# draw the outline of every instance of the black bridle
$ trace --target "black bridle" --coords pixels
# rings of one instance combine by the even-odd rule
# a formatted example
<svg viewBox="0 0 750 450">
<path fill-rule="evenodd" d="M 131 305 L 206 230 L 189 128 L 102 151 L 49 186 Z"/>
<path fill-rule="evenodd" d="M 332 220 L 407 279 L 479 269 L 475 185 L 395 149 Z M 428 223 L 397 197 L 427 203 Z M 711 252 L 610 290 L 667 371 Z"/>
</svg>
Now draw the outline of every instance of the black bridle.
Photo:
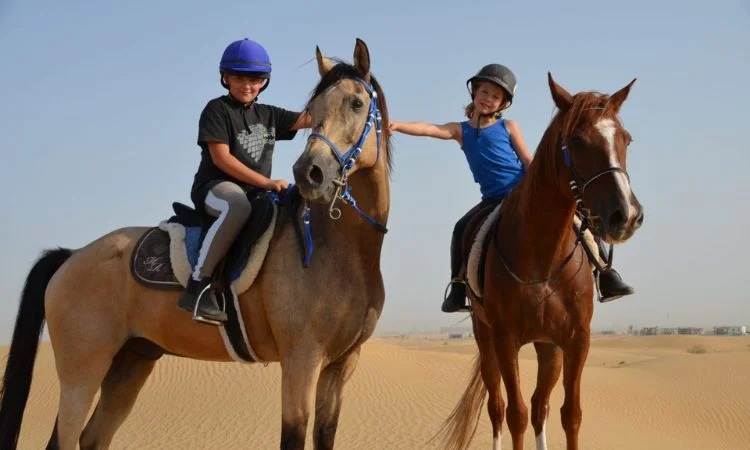
<svg viewBox="0 0 750 450">
<path fill-rule="evenodd" d="M 576 214 L 582 219 L 580 228 L 573 226 L 577 236 L 574 247 L 558 266 L 545 279 L 525 280 L 519 277 L 510 267 L 500 251 L 493 232 L 492 237 L 494 250 L 505 268 L 515 281 L 523 285 L 532 285 L 547 282 L 560 272 L 571 259 L 577 248 L 583 241 L 584 232 L 589 229 L 592 216 L 590 208 L 586 207 L 584 196 L 586 188 L 605 175 L 611 173 L 623 173 L 629 182 L 629 176 L 626 170 L 620 167 L 608 167 L 586 179 L 576 170 L 575 165 L 561 132 L 560 141 L 561 150 L 563 154 L 565 164 L 569 173 L 569 186 L 576 202 Z M 587 245 L 581 245 L 591 262 L 600 273 L 612 268 L 613 252 L 613 247 L 611 244 L 608 252 L 607 263 L 604 267 L 599 263 L 598 259 Z M 605 109 L 602 107 L 594 107 L 586 109 Z"/>
</svg>

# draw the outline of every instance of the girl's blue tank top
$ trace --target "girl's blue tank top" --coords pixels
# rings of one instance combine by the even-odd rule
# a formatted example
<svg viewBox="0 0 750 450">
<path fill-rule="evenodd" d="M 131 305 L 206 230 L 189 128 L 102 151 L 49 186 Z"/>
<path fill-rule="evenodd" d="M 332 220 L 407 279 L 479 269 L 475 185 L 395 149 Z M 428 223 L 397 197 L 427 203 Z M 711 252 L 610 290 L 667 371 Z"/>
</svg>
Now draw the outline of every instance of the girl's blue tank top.
<svg viewBox="0 0 750 450">
<path fill-rule="evenodd" d="M 521 180 L 525 173 L 523 166 L 512 146 L 509 133 L 505 125 L 505 121 L 501 118 L 494 124 L 478 131 L 467 121 L 462 122 L 462 149 L 465 155 L 474 179 L 479 184 L 482 199 L 505 197 L 515 185 Z"/>
</svg>

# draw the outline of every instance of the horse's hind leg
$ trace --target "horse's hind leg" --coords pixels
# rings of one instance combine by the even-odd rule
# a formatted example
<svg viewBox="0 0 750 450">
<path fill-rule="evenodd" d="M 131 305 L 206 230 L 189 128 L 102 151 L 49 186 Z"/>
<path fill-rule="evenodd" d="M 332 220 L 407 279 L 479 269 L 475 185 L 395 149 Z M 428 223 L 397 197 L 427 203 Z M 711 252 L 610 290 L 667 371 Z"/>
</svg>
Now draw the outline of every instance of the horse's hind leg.
<svg viewBox="0 0 750 450">
<path fill-rule="evenodd" d="M 582 413 L 580 403 L 580 392 L 581 376 L 590 345 L 590 337 L 587 330 L 585 331 L 577 332 L 574 339 L 566 343 L 564 348 L 563 369 L 563 381 L 565 392 L 565 397 L 561 412 L 562 425 L 565 431 L 567 440 L 567 450 L 578 450 L 578 435 L 582 418 Z"/>
<path fill-rule="evenodd" d="M 501 375 L 500 369 L 492 340 L 491 333 L 488 327 L 475 319 L 474 331 L 477 344 L 480 352 L 481 362 L 481 372 L 483 381 L 488 393 L 488 402 L 487 407 L 488 413 L 493 429 L 493 450 L 499 450 L 501 447 L 501 434 L 505 411 L 505 403 L 502 396 Z"/>
<path fill-rule="evenodd" d="M 532 425 L 534 429 L 536 438 L 536 446 L 537 450 L 547 450 L 546 437 L 546 429 L 545 425 L 549 414 L 549 399 L 552 391 L 559 378 L 562 365 L 562 351 L 556 344 L 550 343 L 534 343 L 537 354 L 538 368 L 537 384 L 531 400 L 532 409 L 531 416 Z"/>
<path fill-rule="evenodd" d="M 74 450 L 77 446 L 93 400 L 112 364 L 112 360 L 125 341 L 127 333 L 120 324 L 119 317 L 105 306 L 101 306 L 99 299 L 106 298 L 102 293 L 90 290 L 89 286 L 81 286 L 82 282 L 67 278 L 53 279 L 48 289 L 45 303 L 50 340 L 54 351 L 56 368 L 60 384 L 60 400 L 57 419 L 57 445 L 60 450 Z M 73 292 L 77 288 L 81 292 Z"/>
<path fill-rule="evenodd" d="M 82 450 L 108 448 L 117 430 L 122 424 L 132 409 L 138 394 L 152 371 L 156 362 L 156 359 L 147 359 L 127 349 L 122 349 L 115 357 L 101 387 L 101 395 L 98 404 L 90 421 L 84 430 L 80 440 L 80 446 Z"/>
<path fill-rule="evenodd" d="M 65 355 L 55 358 L 60 382 L 60 400 L 56 427 L 57 435 L 57 448 L 61 450 L 76 450 L 82 429 L 95 395 L 100 386 L 111 363 L 112 354 L 100 352 L 96 353 L 82 352 L 80 346 L 74 353 L 69 349 L 63 349 Z M 55 448 L 55 443 L 50 443 L 51 447 Z"/>
<path fill-rule="evenodd" d="M 317 386 L 314 429 L 314 446 L 315 450 L 333 449 L 343 397 L 343 388 L 355 370 L 359 359 L 360 347 L 358 347 L 351 352 L 325 367 L 321 373 Z"/>
</svg>

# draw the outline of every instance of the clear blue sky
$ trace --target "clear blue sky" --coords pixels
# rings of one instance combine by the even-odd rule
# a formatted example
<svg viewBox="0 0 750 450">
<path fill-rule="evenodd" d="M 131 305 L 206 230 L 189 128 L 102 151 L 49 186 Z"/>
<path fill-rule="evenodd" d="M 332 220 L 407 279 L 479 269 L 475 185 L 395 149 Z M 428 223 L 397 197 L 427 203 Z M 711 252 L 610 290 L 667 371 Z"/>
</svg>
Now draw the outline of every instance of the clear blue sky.
<svg viewBox="0 0 750 450">
<path fill-rule="evenodd" d="M 313 58 L 316 44 L 327 54 L 351 60 L 355 37 L 365 39 L 371 51 L 372 69 L 384 87 L 394 120 L 459 121 L 467 98 L 464 81 L 487 62 L 499 62 L 513 68 L 519 80 L 516 102 L 507 116 L 518 122 L 533 150 L 554 111 L 545 79 L 548 69 L 566 89 L 612 92 L 638 77 L 621 114 L 635 141 L 628 156 L 632 185 L 645 208 L 645 224 L 632 240 L 616 250 L 616 267 L 637 289 L 637 295 L 595 308 L 594 327 L 660 324 L 750 324 L 747 287 L 750 156 L 748 142 L 750 50 L 750 8 L 747 1 L 637 1 L 515 2 L 493 1 L 265 2 L 132 1 L 128 2 L 3 0 L 0 4 L 0 143 L 2 153 L 0 245 L 0 343 L 10 336 L 19 294 L 31 264 L 42 249 L 53 246 L 78 247 L 115 228 L 128 225 L 154 225 L 169 215 L 172 200 L 189 201 L 189 190 L 199 156 L 196 140 L 198 115 L 208 100 L 222 94 L 216 67 L 225 44 L 245 36 L 265 44 L 273 60 L 274 79 L 261 101 L 293 109 L 301 108 L 318 78 Z M 378 331 L 431 329 L 453 324 L 464 316 L 443 314 L 438 310 L 448 274 L 448 244 L 453 223 L 480 198 L 461 153 L 453 143 L 401 135 L 394 137 L 396 171 L 393 177 L 391 215 L 382 264 L 388 297 Z M 304 135 L 277 146 L 273 176 L 291 178 L 291 165 L 305 146 Z"/>
</svg>

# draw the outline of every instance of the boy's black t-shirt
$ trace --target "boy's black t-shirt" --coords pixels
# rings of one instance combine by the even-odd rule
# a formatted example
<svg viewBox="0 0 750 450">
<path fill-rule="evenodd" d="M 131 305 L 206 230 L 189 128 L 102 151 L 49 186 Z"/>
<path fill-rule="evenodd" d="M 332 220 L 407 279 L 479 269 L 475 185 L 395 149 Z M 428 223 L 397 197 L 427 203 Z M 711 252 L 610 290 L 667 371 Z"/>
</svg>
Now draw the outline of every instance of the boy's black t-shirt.
<svg viewBox="0 0 750 450">
<path fill-rule="evenodd" d="M 254 103 L 246 106 L 234 100 L 229 94 L 209 101 L 200 116 L 199 123 L 198 144 L 201 148 L 201 161 L 194 178 L 191 196 L 196 205 L 203 202 L 208 187 L 221 180 L 231 181 L 246 189 L 251 188 L 248 184 L 235 179 L 220 169 L 213 163 L 208 147 L 208 142 L 218 142 L 228 144 L 231 154 L 249 168 L 267 177 L 271 175 L 274 146 L 277 140 L 292 140 L 297 132 L 290 130 L 300 114 L 274 106 Z"/>
</svg>

